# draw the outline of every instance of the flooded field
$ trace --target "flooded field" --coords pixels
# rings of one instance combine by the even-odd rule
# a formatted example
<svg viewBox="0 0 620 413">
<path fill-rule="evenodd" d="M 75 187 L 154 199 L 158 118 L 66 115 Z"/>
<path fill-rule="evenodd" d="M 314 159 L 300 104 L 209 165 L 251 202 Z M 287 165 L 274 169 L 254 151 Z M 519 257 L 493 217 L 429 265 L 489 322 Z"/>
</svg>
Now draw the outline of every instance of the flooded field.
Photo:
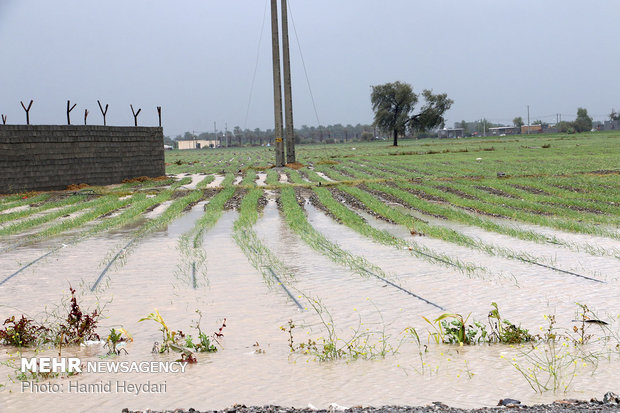
<svg viewBox="0 0 620 413">
<path fill-rule="evenodd" d="M 203 152 L 203 168 L 171 166 L 169 181 L 129 183 L 119 188 L 96 188 L 91 192 L 59 193 L 46 200 L 28 202 L 28 196 L 0 197 L 0 320 L 22 315 L 50 328 L 67 322 L 72 287 L 84 315 L 101 310 L 96 331 L 101 340 L 91 338 L 59 346 L 53 337 L 22 348 L 3 341 L 0 356 L 0 411 L 65 411 L 72 406 L 84 411 L 119 411 L 123 409 L 225 408 L 234 404 L 295 406 L 422 405 L 437 401 L 459 407 L 493 406 L 506 396 L 530 404 L 566 398 L 588 399 L 620 388 L 620 252 L 618 173 L 577 174 L 529 181 L 525 175 L 499 181 L 494 170 L 479 169 L 479 181 L 467 182 L 470 169 L 455 177 L 421 154 L 395 156 L 379 146 L 359 146 L 353 159 L 342 144 L 326 162 L 318 149 L 308 149 L 302 170 L 239 165 L 237 159 L 253 159 L 226 151 Z M 138 362 L 192 360 L 182 372 L 85 372 L 72 377 L 20 376 L 19 363 L 22 357 L 59 356 L 79 358 L 81 362 Z M 187 343 L 188 334 L 196 340 L 203 331 L 218 351 L 204 353 Z M 119 355 L 109 355 L 111 329 L 126 331 Z M 505 150 L 503 168 L 509 170 L 517 144 Z M 469 155 L 447 153 L 442 159 L 456 164 Z M 412 176 L 425 168 L 442 183 Z M 166 324 L 142 319 L 157 310 Z M 566 191 L 555 185 L 587 188 L 588 193 Z M 605 166 L 607 152 L 592 161 Z M 153 352 L 155 342 L 171 351 Z M 132 385 L 148 385 L 138 395 Z M 165 333 L 179 332 L 173 340 L 167 341 Z M 476 187 L 495 187 L 496 195 Z M 264 159 L 262 149 L 256 149 L 256 159 Z M 421 149 L 417 143 L 402 152 Z"/>
</svg>

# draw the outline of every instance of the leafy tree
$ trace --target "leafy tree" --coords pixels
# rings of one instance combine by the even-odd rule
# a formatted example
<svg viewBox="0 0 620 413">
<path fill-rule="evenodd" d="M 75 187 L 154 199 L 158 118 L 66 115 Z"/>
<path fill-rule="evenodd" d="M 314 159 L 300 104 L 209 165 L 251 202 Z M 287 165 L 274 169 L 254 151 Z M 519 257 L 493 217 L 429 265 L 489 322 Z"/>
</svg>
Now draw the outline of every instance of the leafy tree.
<svg viewBox="0 0 620 413">
<path fill-rule="evenodd" d="M 548 127 L 549 125 L 548 123 L 544 122 L 541 120 L 536 120 L 532 122 L 532 125 L 539 125 L 544 129 Z"/>
<path fill-rule="evenodd" d="M 620 120 L 620 113 L 617 113 L 612 107 L 612 110 L 609 116 L 609 117 L 611 121 L 615 121 Z"/>
<path fill-rule="evenodd" d="M 433 95 L 431 90 L 423 90 L 422 95 L 425 100 L 425 104 L 421 109 L 420 113 L 410 116 L 418 102 L 418 97 L 409 84 L 398 81 L 372 87 L 371 100 L 372 106 L 375 113 L 375 125 L 384 130 L 392 132 L 394 146 L 398 146 L 398 134 L 404 134 L 408 129 L 419 131 L 424 131 L 444 124 L 443 114 L 450 108 L 453 101 L 444 94 Z"/>
<path fill-rule="evenodd" d="M 568 133 L 570 134 L 575 133 L 574 122 L 561 121 L 556 124 L 556 127 L 559 132 L 564 133 Z"/>
<path fill-rule="evenodd" d="M 459 123 L 459 127 L 463 129 L 463 133 L 464 135 L 468 135 L 469 133 L 469 127 L 468 123 L 464 120 L 463 120 Z"/>
<path fill-rule="evenodd" d="M 513 119 L 513 123 L 515 127 L 520 128 L 524 125 L 524 121 L 523 121 L 522 117 L 516 117 Z"/>
<path fill-rule="evenodd" d="M 587 110 L 584 108 L 578 108 L 577 117 L 574 123 L 574 127 L 577 132 L 581 132 L 590 131 L 592 128 L 592 118 L 588 116 Z"/>
<path fill-rule="evenodd" d="M 422 108 L 420 113 L 412 117 L 410 126 L 414 130 L 423 132 L 438 127 L 443 127 L 445 122 L 443 115 L 451 106 L 455 102 L 448 98 L 446 93 L 434 95 L 432 94 L 432 90 L 423 90 L 422 94 L 426 103 Z"/>
<path fill-rule="evenodd" d="M 365 131 L 361 133 L 360 139 L 363 141 L 370 141 L 374 140 L 374 137 L 372 132 Z"/>
<path fill-rule="evenodd" d="M 164 145 L 168 145 L 174 147 L 172 148 L 177 148 L 177 141 L 173 139 L 168 136 L 165 136 L 164 139 Z"/>
</svg>

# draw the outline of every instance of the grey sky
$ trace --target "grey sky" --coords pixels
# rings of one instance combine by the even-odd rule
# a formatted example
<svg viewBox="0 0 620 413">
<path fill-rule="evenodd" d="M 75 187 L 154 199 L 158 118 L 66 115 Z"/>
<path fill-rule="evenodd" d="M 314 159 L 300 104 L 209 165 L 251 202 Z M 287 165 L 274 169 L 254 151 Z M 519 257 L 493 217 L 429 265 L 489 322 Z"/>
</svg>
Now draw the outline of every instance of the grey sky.
<svg viewBox="0 0 620 413">
<path fill-rule="evenodd" d="M 578 106 L 584 106 L 595 119 L 603 119 L 613 107 L 620 108 L 620 1 L 612 0 L 424 0 L 289 0 L 298 33 L 321 124 L 371 123 L 372 115 L 369 99 L 371 85 L 399 80 L 411 83 L 418 92 L 425 88 L 447 93 L 456 102 L 447 114 L 448 122 L 484 118 L 509 124 L 514 116 L 526 116 L 526 105 L 531 105 L 531 118 L 554 122 L 556 113 L 574 117 Z M 73 0 L 0 0 L 0 46 L 3 54 L 0 69 L 0 113 L 8 115 L 8 123 L 25 123 L 25 115 L 18 102 L 35 99 L 31 113 L 31 123 L 44 124 L 64 123 L 67 98 L 78 105 L 72 113 L 72 123 L 81 124 L 85 107 L 90 111 L 89 124 L 102 123 L 96 99 L 109 104 L 108 124 L 133 124 L 129 104 L 142 108 L 139 124 L 156 125 L 156 105 L 163 105 L 165 134 L 175 135 L 187 130 L 211 131 L 215 120 L 220 130 L 224 127 L 271 128 L 273 124 L 269 20 L 265 21 L 255 87 L 247 121 L 246 114 L 266 0 L 230 0 L 210 1 L 117 0 L 95 1 Z M 317 124 L 291 24 L 293 87 L 296 126 Z"/>
</svg>

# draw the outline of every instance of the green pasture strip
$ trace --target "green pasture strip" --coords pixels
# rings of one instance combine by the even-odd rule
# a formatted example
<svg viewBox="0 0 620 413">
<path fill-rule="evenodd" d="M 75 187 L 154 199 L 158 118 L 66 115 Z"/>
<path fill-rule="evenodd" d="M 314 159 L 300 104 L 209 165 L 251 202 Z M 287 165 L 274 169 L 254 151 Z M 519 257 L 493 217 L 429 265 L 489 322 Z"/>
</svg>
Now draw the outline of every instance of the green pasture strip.
<svg viewBox="0 0 620 413">
<path fill-rule="evenodd" d="M 141 190 L 159 186 L 166 186 L 174 184 L 175 180 L 174 178 L 168 178 L 170 179 L 162 180 L 151 180 L 143 182 L 142 181 L 142 185 L 140 185 L 138 189 Z"/>
<path fill-rule="evenodd" d="M 398 187 L 420 190 L 428 194 L 441 198 L 446 202 L 464 208 L 472 208 L 479 211 L 487 213 L 500 215 L 520 221 L 571 232 L 603 236 L 616 239 L 620 239 L 620 234 L 597 226 L 589 222 L 583 223 L 578 221 L 587 214 L 582 214 L 577 211 L 568 210 L 564 210 L 562 218 L 558 216 L 552 217 L 518 209 L 513 209 L 499 205 L 489 204 L 483 202 L 461 198 L 460 196 L 438 190 L 427 184 L 420 184 L 416 185 L 404 182 L 397 182 Z M 506 206 L 511 202 L 503 202 Z"/>
<path fill-rule="evenodd" d="M 594 193 L 590 184 L 590 190 L 587 195 L 575 193 L 548 185 L 541 184 L 540 180 L 547 182 L 556 177 L 542 177 L 536 181 L 526 180 L 526 178 L 511 178 L 506 180 L 488 179 L 477 180 L 465 179 L 460 179 L 436 181 L 436 185 L 444 185 L 449 186 L 448 182 L 474 187 L 480 185 L 494 187 L 497 185 L 501 185 L 505 192 L 516 195 L 525 200 L 531 202 L 545 202 L 558 203 L 565 206 L 584 207 L 600 211 L 608 214 L 617 215 L 620 210 L 620 201 L 617 207 L 610 203 L 616 200 L 620 200 L 620 197 L 615 197 L 598 192 Z M 402 178 L 419 178 L 419 174 L 415 174 L 400 167 L 394 165 L 370 161 L 369 163 L 371 167 L 374 165 L 393 173 Z M 540 189 L 550 193 L 545 199 L 545 195 L 529 193 L 525 190 L 512 187 L 511 184 L 519 184 Z M 463 190 L 473 196 L 487 198 L 483 200 L 489 200 L 490 194 L 484 191 L 472 193 Z M 502 203 L 506 198 L 500 196 L 494 203 Z M 382 171 L 378 172 L 382 172 L 381 176 L 388 178 L 390 175 Z M 536 205 L 529 204 L 527 207 L 531 209 L 535 209 Z M 601 222 L 595 219 L 594 222 Z"/>
<path fill-rule="evenodd" d="M 605 190 L 597 187 L 591 187 L 586 190 L 577 188 L 580 192 L 554 186 L 553 183 L 558 181 L 553 177 L 546 177 L 542 178 L 512 178 L 498 182 L 503 185 L 507 185 L 520 194 L 524 191 L 529 194 L 544 197 L 550 197 L 559 198 L 564 201 L 568 202 L 581 203 L 605 211 L 614 205 L 614 200 L 618 201 L 616 208 L 620 208 L 620 196 L 614 196 L 610 193 L 609 189 Z M 570 186 L 577 181 L 576 177 L 568 177 L 564 179 L 564 186 Z M 497 180 L 481 180 L 476 183 L 472 182 L 471 185 L 485 185 L 489 183 L 497 182 Z"/>
<path fill-rule="evenodd" d="M 443 188 L 435 188 L 436 190 L 425 190 L 438 186 L 456 189 L 478 198 L 484 203 L 517 210 L 515 214 L 522 210 L 531 213 L 551 214 L 558 217 L 573 220 L 580 220 L 595 224 L 604 224 L 617 225 L 620 221 L 611 215 L 598 214 L 590 212 L 574 210 L 567 207 L 569 205 L 576 207 L 590 207 L 581 203 L 571 203 L 570 200 L 564 201 L 558 198 L 530 194 L 526 192 L 498 182 L 490 182 L 484 185 L 521 198 L 511 198 L 496 194 L 492 194 L 469 183 L 452 181 L 448 182 L 429 182 L 421 184 L 423 191 L 442 198 L 447 202 L 453 202 L 454 198 L 463 198 L 456 194 L 449 193 Z M 467 203 L 463 206 L 482 205 L 473 200 Z M 562 202 L 562 205 L 544 203 L 549 202 Z"/>
<path fill-rule="evenodd" d="M 21 221 L 0 229 L 0 236 L 9 235 L 13 235 L 36 226 L 52 221 L 65 215 L 70 214 L 85 209 L 91 208 L 118 198 L 115 196 L 110 195 L 84 202 L 78 202 L 81 200 L 85 199 L 85 196 L 73 196 L 58 203 L 59 204 L 70 205 L 66 207 L 46 214 L 38 217 L 34 217 Z M 77 203 L 77 205 L 72 204 Z"/>
<path fill-rule="evenodd" d="M 305 167 L 299 170 L 303 171 L 311 182 L 319 182 L 324 183 L 328 182 L 328 181 L 319 175 L 317 173 L 315 170 Z"/>
<path fill-rule="evenodd" d="M 86 195 L 73 195 L 62 199 L 58 201 L 51 202 L 47 202 L 37 207 L 33 207 L 22 211 L 11 212 L 13 213 L 0 214 L 0 223 L 2 223 L 26 217 L 30 215 L 42 212 L 50 209 L 63 207 L 69 205 L 78 203 L 86 198 Z"/>
<path fill-rule="evenodd" d="M 253 267 L 260 272 L 266 284 L 270 286 L 278 285 L 282 287 L 287 294 L 301 310 L 303 307 L 287 287 L 294 279 L 294 275 L 290 269 L 267 247 L 252 228 L 258 220 L 258 201 L 263 194 L 263 189 L 251 189 L 240 202 L 239 215 L 234 224 L 233 231 L 233 238 L 246 256 Z"/>
<path fill-rule="evenodd" d="M 0 194 L 0 205 L 16 201 L 22 200 L 23 197 L 27 195 L 24 194 L 19 193 L 15 194 L 9 195 L 4 195 Z"/>
<path fill-rule="evenodd" d="M 234 182 L 236 177 L 234 173 L 227 173 L 224 178 L 220 184 L 220 188 L 225 188 L 231 186 L 235 187 L 236 188 L 237 187 L 233 185 Z"/>
<path fill-rule="evenodd" d="M 510 179 L 508 183 L 513 183 L 520 184 L 524 186 L 543 190 L 550 193 L 559 193 L 570 197 L 607 202 L 618 200 L 620 201 L 620 194 L 610 193 L 609 183 L 609 179 L 606 180 L 599 176 L 595 177 L 589 175 L 577 174 L 579 175 L 561 176 L 529 177 L 515 177 Z"/>
<path fill-rule="evenodd" d="M 312 189 L 316 193 L 319 200 L 336 218 L 339 221 L 362 235 L 372 239 L 381 244 L 401 249 L 405 249 L 410 250 L 411 254 L 435 264 L 441 264 L 455 267 L 464 273 L 470 275 L 476 272 L 488 273 L 487 269 L 474 264 L 462 261 L 431 249 L 420 245 L 413 241 L 406 241 L 395 236 L 384 230 L 379 230 L 370 225 L 361 217 L 356 213 L 336 200 L 327 188 L 316 187 Z"/>
<path fill-rule="evenodd" d="M 266 170 L 266 172 L 267 176 L 265 182 L 268 185 L 275 186 L 280 184 L 279 180 L 280 178 L 280 174 L 274 169 L 273 168 Z"/>
<path fill-rule="evenodd" d="M 282 209 L 285 219 L 290 228 L 296 233 L 312 248 L 337 263 L 345 266 L 355 273 L 363 277 L 369 277 L 368 271 L 376 274 L 384 278 L 389 277 L 381 268 L 369 262 L 364 258 L 360 256 L 354 255 L 331 242 L 316 230 L 308 221 L 303 210 L 297 203 L 294 189 L 290 187 L 285 187 L 281 189 L 281 198 Z"/>
<path fill-rule="evenodd" d="M 307 181 L 304 180 L 298 170 L 287 168 L 286 172 L 289 178 L 289 183 L 298 184 L 307 184 Z"/>
<path fill-rule="evenodd" d="M 432 215 L 439 215 L 450 221 L 459 222 L 466 225 L 475 226 L 485 230 L 516 238 L 541 244 L 552 244 L 561 246 L 575 252 L 585 252 L 594 256 L 607 256 L 618 257 L 618 250 L 594 247 L 588 244 L 579 244 L 566 241 L 554 236 L 542 234 L 536 231 L 520 229 L 511 225 L 507 225 L 501 224 L 493 220 L 485 218 L 477 214 L 469 213 L 454 207 L 425 200 L 403 189 L 385 185 L 368 183 L 367 188 L 385 193 L 394 197 L 408 206 L 425 214 Z M 398 186 L 405 183 L 397 183 Z"/>
<path fill-rule="evenodd" d="M 470 208 L 479 211 L 511 218 L 521 221 L 562 230 L 572 232 L 603 236 L 616 239 L 620 239 L 620 234 L 591 224 L 584 224 L 577 221 L 577 219 L 571 220 L 550 217 L 533 213 L 529 213 L 519 210 L 515 210 L 497 205 L 488 204 L 480 201 L 466 199 L 456 195 L 442 191 L 422 182 L 415 184 L 404 181 L 394 179 L 394 183 L 401 188 L 420 191 L 441 199 L 446 203 L 463 208 Z M 391 174 L 382 171 L 374 170 L 367 167 L 363 167 L 353 168 L 342 165 L 338 168 L 351 174 L 358 178 L 367 179 L 377 175 L 386 178 Z"/>
<path fill-rule="evenodd" d="M 578 178 L 584 178 L 575 176 L 562 178 L 556 177 L 545 177 L 542 183 L 540 179 L 530 178 L 520 178 L 510 179 L 509 183 L 517 184 L 545 191 L 553 195 L 575 199 L 582 199 L 591 202 L 620 205 L 620 191 L 611 190 L 600 185 L 600 183 L 585 182 Z"/>
<path fill-rule="evenodd" d="M 196 185 L 196 189 L 204 189 L 211 183 L 215 180 L 215 176 L 213 175 L 207 175 Z"/>
<path fill-rule="evenodd" d="M 0 211 L 2 211 L 13 208 L 31 204 L 34 203 L 46 201 L 50 197 L 50 193 L 42 193 L 29 198 L 23 199 L 21 194 L 14 197 L 12 196 L 2 200 L 4 201 L 0 205 Z"/>
<path fill-rule="evenodd" d="M 258 177 L 256 171 L 253 169 L 248 169 L 245 173 L 241 182 L 240 183 L 241 186 L 248 187 L 255 187 L 256 185 L 256 180 Z"/>
<path fill-rule="evenodd" d="M 463 187 L 472 188 L 476 191 L 481 191 L 480 195 L 486 191 L 474 187 L 480 185 L 500 190 L 510 195 L 517 197 L 517 200 L 500 196 L 494 196 L 493 203 L 503 202 L 510 206 L 519 206 L 512 201 L 521 201 L 526 208 L 530 209 L 534 209 L 536 205 L 542 205 L 549 208 L 542 212 L 551 212 L 560 215 L 564 214 L 564 210 L 568 209 L 572 218 L 578 213 L 580 219 L 588 219 L 592 222 L 607 223 L 612 223 L 616 224 L 620 223 L 614 216 L 620 214 L 620 207 L 614 207 L 608 204 L 582 199 L 578 199 L 554 195 L 534 194 L 524 189 L 515 187 L 510 182 L 495 180 L 497 181 L 475 183 L 462 181 L 453 181 L 450 183 Z M 587 209 L 585 212 L 579 209 Z M 509 203 L 505 203 L 507 199 Z"/>
</svg>

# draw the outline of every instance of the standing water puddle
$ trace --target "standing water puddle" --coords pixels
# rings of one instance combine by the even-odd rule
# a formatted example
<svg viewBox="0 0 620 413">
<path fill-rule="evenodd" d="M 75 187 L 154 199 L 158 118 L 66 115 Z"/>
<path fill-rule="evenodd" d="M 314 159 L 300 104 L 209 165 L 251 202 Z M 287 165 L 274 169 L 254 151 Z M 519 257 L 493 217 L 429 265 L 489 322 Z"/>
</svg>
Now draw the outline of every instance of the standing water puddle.
<svg viewBox="0 0 620 413">
<path fill-rule="evenodd" d="M 33 318 L 67 298 L 69 284 L 77 289 L 83 309 L 106 303 L 106 318 L 100 322 L 98 333 L 104 337 L 111 327 L 125 327 L 135 339 L 125 347 L 129 353 L 113 360 L 130 361 L 173 361 L 179 354 L 151 354 L 152 344 L 162 338 L 156 322 L 138 320 L 157 309 L 171 328 L 196 335 L 192 326 L 198 318 L 195 309 L 202 311 L 201 329 L 210 334 L 226 319 L 221 352 L 197 355 L 198 364 L 189 365 L 184 373 L 87 373 L 68 379 L 51 379 L 65 388 L 62 394 L 22 392 L 19 383 L 7 383 L 8 388 L 0 392 L 0 406 L 10 411 L 67 411 L 66 406 L 79 406 L 79 410 L 108 412 L 129 409 L 224 408 L 239 402 L 248 405 L 278 404 L 305 407 L 310 403 L 325 409 L 332 401 L 344 406 L 397 404 L 419 405 L 438 400 L 450 405 L 467 407 L 494 406 L 501 397 L 517 398 L 528 404 L 553 401 L 559 398 L 589 398 L 620 387 L 618 352 L 599 362 L 595 374 L 591 366 L 579 366 L 568 393 L 536 395 L 510 361 L 520 349 L 501 345 L 464 347 L 428 345 L 420 360 L 417 345 L 403 333 L 405 327 L 416 327 L 425 345 L 428 326 L 420 316 L 437 317 L 441 311 L 374 278 L 363 278 L 314 251 L 286 226 L 273 201 L 268 204 L 255 229 L 259 237 L 292 271 L 294 278 L 288 283 L 308 309 L 300 311 L 277 285 L 269 287 L 232 239 L 232 227 L 237 214 L 228 211 L 204 237 L 206 280 L 195 288 L 184 277 L 178 240 L 202 214 L 202 203 L 169 226 L 137 243 L 125 258 L 123 265 L 115 266 L 97 294 L 88 290 L 112 252 L 133 234 L 120 231 L 79 242 L 26 271 L 0 287 L 0 321 L 23 311 Z M 457 271 L 413 257 L 408 251 L 378 245 L 307 206 L 309 219 L 315 228 L 349 252 L 366 257 L 409 290 L 448 309 L 484 322 L 492 301 L 497 301 L 504 316 L 534 331 L 545 324 L 543 314 L 557 313 L 558 325 L 568 326 L 575 315 L 574 301 L 582 302 L 599 311 L 617 317 L 620 292 L 616 285 L 594 285 L 581 280 L 543 272 L 534 275 L 518 265 L 519 288 L 505 281 L 468 278 Z M 280 330 L 291 318 L 297 326 L 293 332 L 296 343 L 327 336 L 326 330 L 304 296 L 320 300 L 330 314 L 338 334 L 347 339 L 357 327 L 372 331 L 371 341 L 381 338 L 376 331 L 385 331 L 387 341 L 396 348 L 403 340 L 398 353 L 379 359 L 320 363 L 308 357 L 289 353 L 288 335 Z M 67 393 L 68 383 L 75 380 L 85 384 L 128 382 L 138 384 L 165 384 L 165 393 L 96 392 L 89 394 Z M 5 273 L 43 251 L 43 244 L 28 248 L 20 248 L 0 256 L 0 267 Z M 107 351 L 97 344 L 79 348 L 63 348 L 63 356 L 77 356 L 84 362 L 98 360 Z M 16 349 L 6 347 L 0 357 L 0 362 L 8 362 Z M 484 263 L 505 270 L 506 261 L 492 258 Z M 442 245 L 429 239 L 415 239 L 435 249 Z M 1 378 L 14 373 L 5 365 L 0 365 Z M 52 348 L 37 355 L 56 356 L 57 350 Z M 375 226 L 397 228 L 381 222 L 371 222 Z"/>
</svg>

